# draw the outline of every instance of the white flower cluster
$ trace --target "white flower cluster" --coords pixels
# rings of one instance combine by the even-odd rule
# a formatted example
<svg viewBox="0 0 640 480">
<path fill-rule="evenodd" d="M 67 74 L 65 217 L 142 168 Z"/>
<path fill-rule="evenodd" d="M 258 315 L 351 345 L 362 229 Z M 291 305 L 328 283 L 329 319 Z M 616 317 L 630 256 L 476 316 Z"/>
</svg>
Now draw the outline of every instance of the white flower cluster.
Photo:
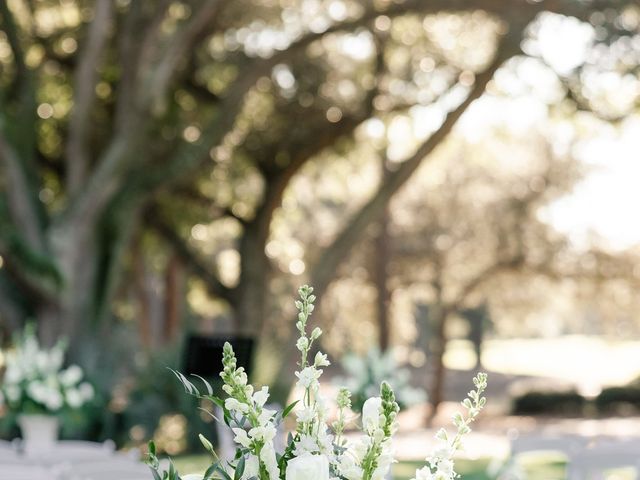
<svg viewBox="0 0 640 480">
<path fill-rule="evenodd" d="M 230 344 L 225 344 L 223 356 L 223 390 L 230 397 L 223 401 L 213 395 L 211 386 L 205 382 L 210 395 L 201 396 L 197 388 L 181 374 L 176 374 L 189 393 L 211 400 L 224 408 L 225 421 L 233 430 L 238 448 L 234 459 L 218 459 L 210 442 L 201 436 L 201 442 L 217 459 L 203 476 L 186 476 L 191 480 L 211 480 L 218 471 L 222 478 L 228 480 L 377 480 L 382 480 L 387 476 L 394 461 L 392 437 L 397 428 L 396 418 L 399 408 L 393 390 L 387 382 L 381 382 L 379 396 L 368 398 L 362 406 L 362 436 L 349 444 L 342 436 L 347 421 L 345 411 L 351 408 L 351 393 L 345 388 L 341 388 L 337 396 L 338 416 L 329 429 L 327 403 L 320 393 L 319 379 L 329 362 L 325 354 L 317 352 L 310 361 L 310 353 L 314 343 L 323 333 L 317 327 L 307 336 L 306 326 L 313 309 L 314 296 L 312 287 L 304 286 L 299 289 L 300 300 L 295 303 L 299 312 L 296 326 L 300 334 L 296 345 L 302 356 L 295 373 L 302 398 L 279 413 L 264 407 L 269 395 L 267 386 L 257 391 L 248 383 L 245 370 L 236 367 L 236 359 Z M 486 375 L 480 374 L 474 380 L 476 388 L 462 404 L 468 409 L 468 416 L 456 415 L 453 422 L 459 430 L 451 441 L 443 429 L 438 434 L 438 446 L 428 458 L 425 467 L 417 471 L 414 480 L 452 480 L 456 478 L 452 456 L 460 446 L 462 436 L 470 431 L 469 425 L 484 406 L 485 400 L 481 395 L 486 386 Z M 296 429 L 292 434 L 284 451 L 276 454 L 273 441 L 277 431 L 276 424 L 294 409 L 297 418 Z M 160 479 L 177 480 L 181 478 L 173 469 L 160 475 L 154 444 L 150 444 L 149 464 Z"/>
<path fill-rule="evenodd" d="M 65 407 L 76 409 L 81 407 L 94 398 L 94 390 L 91 384 L 83 380 L 83 370 L 75 364 L 63 370 L 65 347 L 61 342 L 49 350 L 41 349 L 32 326 L 28 326 L 16 343 L 15 348 L 5 353 L 6 366 L 3 381 L 0 387 L 0 405 L 6 403 L 9 408 L 17 413 L 30 412 L 54 413 Z"/>
<path fill-rule="evenodd" d="M 367 399 L 363 405 L 362 414 L 362 426 L 364 434 L 355 442 L 347 447 L 340 459 L 339 471 L 342 477 L 348 480 L 381 480 L 387 476 L 394 460 L 394 454 L 392 446 L 392 436 L 397 428 L 396 416 L 399 410 L 393 391 L 387 383 L 383 382 L 380 388 L 380 396 Z"/>
<path fill-rule="evenodd" d="M 224 382 L 223 389 L 230 397 L 225 400 L 224 405 L 235 425 L 232 429 L 235 435 L 234 440 L 242 449 L 244 466 L 244 470 L 240 478 L 244 480 L 251 478 L 261 478 L 260 471 L 266 472 L 269 480 L 279 480 L 280 474 L 274 444 L 274 439 L 277 431 L 274 421 L 276 411 L 264 407 L 269 397 L 268 386 L 254 392 L 253 386 L 247 383 L 247 376 L 242 367 L 236 369 L 236 359 L 231 346 L 225 343 L 223 361 L 224 369 L 221 375 Z M 249 425 L 248 432 L 245 428 L 244 421 L 245 417 Z"/>
</svg>

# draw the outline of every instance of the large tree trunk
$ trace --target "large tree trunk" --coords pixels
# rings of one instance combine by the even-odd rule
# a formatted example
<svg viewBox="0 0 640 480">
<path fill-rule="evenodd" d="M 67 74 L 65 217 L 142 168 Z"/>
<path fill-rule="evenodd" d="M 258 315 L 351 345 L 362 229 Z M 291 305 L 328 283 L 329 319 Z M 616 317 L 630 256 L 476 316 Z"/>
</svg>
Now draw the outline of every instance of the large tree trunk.
<svg viewBox="0 0 640 480">
<path fill-rule="evenodd" d="M 234 292 L 234 309 L 236 334 L 255 336 L 260 334 L 266 314 L 266 301 L 270 278 L 270 264 L 265 252 L 265 247 L 269 231 L 269 226 L 264 224 L 264 220 L 259 218 L 255 221 L 245 224 L 245 230 L 240 244 L 241 266 L 240 280 L 237 288 Z"/>
<path fill-rule="evenodd" d="M 389 227 L 390 215 L 388 205 L 382 213 L 378 226 L 379 229 L 374 241 L 375 248 L 374 265 L 374 282 L 376 287 L 377 295 L 376 303 L 377 309 L 378 340 L 380 351 L 384 352 L 389 348 L 391 331 L 390 324 L 389 309 L 391 298 L 391 292 L 387 283 L 388 278 L 391 246 L 390 247 L 391 238 L 389 234 Z M 387 178 L 390 172 L 384 160 L 382 161 L 382 172 L 383 180 Z"/>
<path fill-rule="evenodd" d="M 437 413 L 437 409 L 444 399 L 445 372 L 444 359 L 444 355 L 446 351 L 447 338 L 446 333 L 446 325 L 450 312 L 441 305 L 434 305 L 432 309 L 433 316 L 431 320 L 434 330 L 433 330 L 435 338 L 433 343 L 434 347 L 433 354 L 430 360 L 432 367 L 431 387 L 429 393 L 429 399 L 432 406 L 432 409 L 427 419 L 429 425 Z"/>
<path fill-rule="evenodd" d="M 165 274 L 164 318 L 163 341 L 166 344 L 175 341 L 179 328 L 182 309 L 182 298 L 184 294 L 184 284 L 183 267 L 182 263 L 177 255 L 173 254 L 168 263 Z"/>
<path fill-rule="evenodd" d="M 389 214 L 387 209 L 383 215 L 379 224 L 379 231 L 375 239 L 374 278 L 377 294 L 376 304 L 377 308 L 376 316 L 378 329 L 378 340 L 380 351 L 384 352 L 389 348 L 391 331 L 389 313 L 389 307 L 391 299 L 391 292 L 387 283 L 388 277 L 388 273 L 390 244 L 390 238 L 388 230 Z"/>
<path fill-rule="evenodd" d="M 35 308 L 40 329 L 41 341 L 49 347 L 58 339 L 65 338 L 69 340 L 69 356 L 73 360 L 90 355 L 91 349 L 88 343 L 88 328 L 94 315 L 93 308 L 93 299 L 95 295 L 96 265 L 96 246 L 93 225 L 81 225 L 64 223 L 55 227 L 49 232 L 48 241 L 50 251 L 62 276 L 63 282 L 55 299 L 46 300 Z"/>
</svg>

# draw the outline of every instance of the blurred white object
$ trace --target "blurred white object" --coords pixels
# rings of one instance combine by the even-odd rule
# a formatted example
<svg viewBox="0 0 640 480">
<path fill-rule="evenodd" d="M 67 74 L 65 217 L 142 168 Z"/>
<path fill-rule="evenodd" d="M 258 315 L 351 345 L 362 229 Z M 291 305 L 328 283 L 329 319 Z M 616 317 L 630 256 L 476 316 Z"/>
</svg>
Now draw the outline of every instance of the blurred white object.
<svg viewBox="0 0 640 480">
<path fill-rule="evenodd" d="M 58 439 L 59 425 L 59 420 L 56 416 L 50 415 L 27 415 L 23 414 L 18 416 L 18 424 L 22 433 L 25 452 L 28 455 L 38 455 L 49 452 L 55 445 Z"/>
<path fill-rule="evenodd" d="M 583 437 L 571 435 L 544 435 L 523 435 L 513 439 L 511 445 L 511 456 L 514 457 L 523 453 L 538 452 L 560 452 L 568 458 L 586 448 L 588 440 Z"/>
<path fill-rule="evenodd" d="M 635 478 L 639 478 L 640 474 L 640 438 L 635 438 L 631 439 L 599 439 L 593 442 L 583 450 L 571 456 L 568 468 L 568 480 L 605 479 L 604 472 L 612 469 L 623 468 L 632 468 L 635 474 Z"/>
<path fill-rule="evenodd" d="M 588 440 L 583 437 L 572 435 L 562 435 L 527 434 L 514 437 L 511 441 L 510 455 L 504 465 L 498 468 L 493 468 L 492 474 L 498 474 L 499 480 L 513 480 L 526 478 L 518 463 L 518 457 L 528 454 L 534 454 L 546 452 L 556 452 L 562 455 L 569 463 L 573 457 L 581 452 L 587 447 Z"/>
<path fill-rule="evenodd" d="M 0 480 L 60 480 L 61 477 L 56 474 L 56 473 L 42 467 L 30 465 L 6 464 L 3 463 L 0 467 Z"/>
<path fill-rule="evenodd" d="M 38 454 L 37 458 L 42 462 L 49 464 L 67 462 L 79 462 L 90 461 L 96 459 L 102 459 L 115 458 L 115 446 L 114 442 L 109 440 L 103 443 L 95 442 L 66 440 L 57 442 L 45 452 Z M 26 455 L 30 456 L 28 450 Z"/>
<path fill-rule="evenodd" d="M 139 462 L 135 462 L 131 460 L 113 458 L 109 459 L 87 461 L 69 466 L 61 477 L 61 480 L 148 480 L 151 476 L 149 468 L 145 465 Z"/>
</svg>

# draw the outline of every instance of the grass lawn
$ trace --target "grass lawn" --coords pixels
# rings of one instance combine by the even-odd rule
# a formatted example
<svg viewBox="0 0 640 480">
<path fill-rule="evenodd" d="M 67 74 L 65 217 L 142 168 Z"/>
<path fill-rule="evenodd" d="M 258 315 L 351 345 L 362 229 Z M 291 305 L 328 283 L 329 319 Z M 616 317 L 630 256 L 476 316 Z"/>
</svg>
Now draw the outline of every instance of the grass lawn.
<svg viewBox="0 0 640 480">
<path fill-rule="evenodd" d="M 520 464 L 528 480 L 562 480 L 564 476 L 564 462 L 550 457 L 537 456 L 523 459 Z M 484 459 L 474 461 L 464 460 L 456 460 L 456 470 L 461 474 L 463 479 L 470 480 L 494 480 L 486 472 L 490 460 Z M 179 471 L 184 474 L 189 473 L 202 473 L 208 467 L 210 457 L 203 455 L 188 455 L 175 458 L 174 462 Z M 419 461 L 402 461 L 393 466 L 393 476 L 395 480 L 407 480 L 413 477 L 415 470 L 424 464 Z"/>
</svg>

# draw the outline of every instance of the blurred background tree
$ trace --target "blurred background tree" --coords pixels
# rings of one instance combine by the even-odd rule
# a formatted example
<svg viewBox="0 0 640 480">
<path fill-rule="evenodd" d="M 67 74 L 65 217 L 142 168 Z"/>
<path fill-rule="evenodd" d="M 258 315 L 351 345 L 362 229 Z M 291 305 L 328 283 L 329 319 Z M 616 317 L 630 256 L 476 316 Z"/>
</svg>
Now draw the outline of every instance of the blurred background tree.
<svg viewBox="0 0 640 480">
<path fill-rule="evenodd" d="M 539 218 L 540 209 L 570 189 L 579 176 L 570 147 L 597 125 L 578 119 L 568 140 L 560 135 L 580 112 L 617 125 L 638 106 L 638 8 L 634 1 L 403 1 L 292 0 L 272 1 L 29 1 L 1 1 L 0 70 L 0 156 L 2 195 L 0 199 L 0 316 L 11 331 L 33 317 L 46 344 L 63 335 L 70 338 L 73 355 L 94 368 L 102 356 L 117 356 L 120 326 L 140 332 L 130 347 L 148 352 L 175 343 L 191 322 L 202 331 L 250 334 L 260 338 L 258 379 L 272 384 L 291 353 L 282 347 L 292 334 L 290 295 L 294 285 L 309 281 L 323 297 L 324 321 L 338 323 L 356 309 L 353 324 L 363 335 L 352 343 L 377 341 L 383 350 L 406 331 L 392 313 L 419 298 L 428 305 L 434 345 L 432 399 L 440 401 L 448 319 L 487 301 L 493 317 L 504 310 L 506 293 L 533 276 L 628 284 L 635 274 L 620 257 L 591 251 L 589 263 L 569 252 L 566 239 Z M 530 94 L 539 97 L 546 127 L 537 132 L 458 132 L 463 114 L 485 93 L 499 100 Z M 547 43 L 556 30 L 574 29 L 590 54 L 560 63 Z M 362 333 L 363 317 L 374 318 L 371 333 Z M 469 145 L 460 139 L 476 135 Z"/>
</svg>

